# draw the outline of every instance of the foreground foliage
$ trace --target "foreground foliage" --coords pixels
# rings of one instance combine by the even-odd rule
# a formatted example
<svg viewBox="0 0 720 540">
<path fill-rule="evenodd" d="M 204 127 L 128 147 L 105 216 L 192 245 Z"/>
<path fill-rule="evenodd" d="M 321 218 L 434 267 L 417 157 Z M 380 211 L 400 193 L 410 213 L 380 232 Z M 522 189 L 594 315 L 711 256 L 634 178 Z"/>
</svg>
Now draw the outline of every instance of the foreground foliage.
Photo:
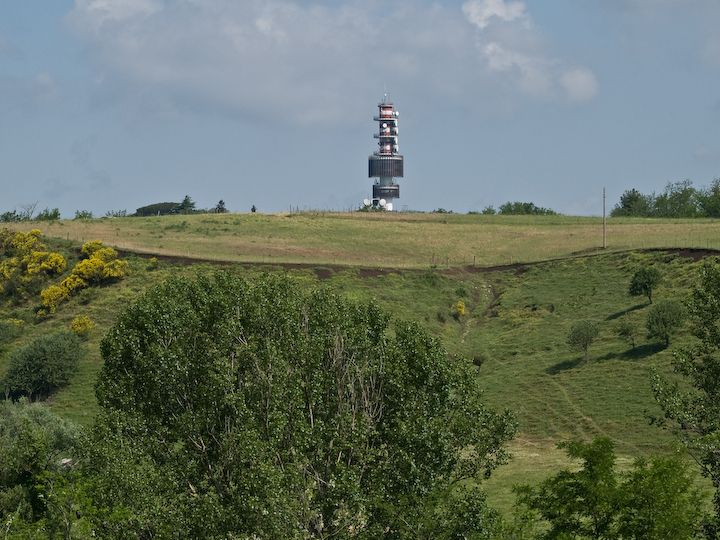
<svg viewBox="0 0 720 540">
<path fill-rule="evenodd" d="M 98 386 L 98 400 L 105 411 L 95 435 L 96 446 L 108 450 L 88 464 L 100 508 L 112 509 L 96 523 L 104 535 L 131 530 L 142 536 L 180 534 L 184 537 L 258 536 L 265 538 L 486 538 L 499 520 L 476 485 L 506 458 L 503 445 L 514 433 L 514 424 L 509 414 L 497 414 L 484 407 L 472 366 L 464 360 L 449 358 L 439 343 L 417 324 L 396 323 L 391 331 L 389 317 L 373 304 L 355 305 L 324 289 L 306 293 L 288 278 L 267 277 L 251 282 L 226 274 L 210 278 L 174 279 L 150 291 L 122 315 L 101 345 L 105 363 Z"/>
<path fill-rule="evenodd" d="M 693 479 L 686 465 L 676 457 L 658 457 L 650 460 L 638 459 L 629 473 L 618 473 L 615 469 L 615 457 L 612 441 L 602 438 L 589 444 L 574 442 L 560 445 L 566 449 L 569 457 L 582 460 L 582 468 L 576 472 L 564 470 L 536 487 L 525 486 L 517 489 L 519 504 L 537 513 L 547 530 L 538 534 L 537 538 L 556 539 L 669 539 L 680 540 L 696 538 L 699 532 L 702 515 L 700 508 L 700 495 L 693 486 Z"/>
<path fill-rule="evenodd" d="M 701 269 L 699 281 L 688 304 L 692 331 L 697 340 L 695 346 L 683 348 L 676 356 L 673 369 L 690 384 L 690 389 L 656 376 L 654 385 L 656 397 L 662 406 L 668 419 L 674 421 L 687 445 L 700 464 L 703 472 L 712 482 L 716 490 L 715 499 L 716 523 L 708 526 L 708 537 L 713 538 L 720 536 L 720 325 L 720 265 L 716 262 L 708 262 Z"/>
</svg>

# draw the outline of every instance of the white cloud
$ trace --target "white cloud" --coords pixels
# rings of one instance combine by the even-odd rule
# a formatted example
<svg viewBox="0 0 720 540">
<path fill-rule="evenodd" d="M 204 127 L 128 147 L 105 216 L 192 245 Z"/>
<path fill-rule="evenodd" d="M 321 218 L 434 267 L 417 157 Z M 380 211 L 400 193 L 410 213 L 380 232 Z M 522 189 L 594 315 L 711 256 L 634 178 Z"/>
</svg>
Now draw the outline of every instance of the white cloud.
<svg viewBox="0 0 720 540">
<path fill-rule="evenodd" d="M 563 73 L 560 78 L 560 82 L 568 97 L 573 101 L 581 102 L 593 99 L 598 94 L 598 83 L 596 77 L 593 72 L 585 68 L 578 68 L 569 70 Z"/>
<path fill-rule="evenodd" d="M 553 61 L 537 53 L 537 35 L 524 2 L 513 0 L 487 0 L 466 2 L 461 9 L 427 0 L 398 0 L 390 3 L 379 0 L 348 0 L 341 3 L 289 0 L 76 0 L 67 20 L 78 36 L 85 41 L 98 70 L 98 93 L 143 101 L 141 108 L 152 102 L 158 110 L 197 108 L 244 116 L 258 116 L 296 122 L 336 122 L 354 114 L 364 114 L 368 100 L 374 100 L 387 82 L 392 92 L 402 87 L 417 94 L 420 102 L 430 93 L 475 109 L 507 95 L 504 79 L 517 76 L 520 94 L 546 96 L 558 93 Z M 479 56 L 476 47 L 477 34 L 483 34 Z"/>
<path fill-rule="evenodd" d="M 524 21 L 527 24 L 529 20 L 525 3 L 518 0 L 471 0 L 463 4 L 462 9 L 469 21 L 482 30 L 489 26 L 492 20 L 496 19 L 507 22 L 512 22 L 518 20 Z"/>
<path fill-rule="evenodd" d="M 597 79 L 589 68 L 568 69 L 563 67 L 563 62 L 544 53 L 543 39 L 539 31 L 535 26 L 525 3 L 518 0 L 470 0 L 463 5 L 463 12 L 468 22 L 476 27 L 479 51 L 489 70 L 503 74 L 515 83 L 522 92 L 538 97 L 565 97 L 573 101 L 587 101 L 595 97 L 598 91 Z"/>
</svg>

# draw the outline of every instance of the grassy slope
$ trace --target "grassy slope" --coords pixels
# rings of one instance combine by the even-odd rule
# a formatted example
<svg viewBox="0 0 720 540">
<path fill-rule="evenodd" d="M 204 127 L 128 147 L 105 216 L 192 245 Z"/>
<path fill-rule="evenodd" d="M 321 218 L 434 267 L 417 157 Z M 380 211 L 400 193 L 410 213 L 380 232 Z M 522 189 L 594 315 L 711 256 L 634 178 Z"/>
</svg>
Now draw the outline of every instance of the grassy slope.
<svg viewBox="0 0 720 540">
<path fill-rule="evenodd" d="M 450 352 L 483 362 L 478 373 L 492 406 L 512 409 L 520 421 L 520 434 L 512 446 L 516 457 L 487 483 L 494 503 L 507 510 L 512 500 L 510 489 L 513 483 L 540 480 L 567 462 L 562 453 L 554 448 L 557 442 L 573 437 L 586 439 L 603 434 L 615 440 L 626 463 L 638 455 L 671 449 L 673 441 L 669 435 L 647 424 L 647 414 L 658 412 L 649 388 L 649 371 L 652 366 L 666 372 L 673 349 L 689 339 L 682 333 L 668 351 L 644 343 L 634 352 L 614 336 L 611 328 L 622 315 L 642 325 L 648 309 L 640 299 L 627 297 L 626 288 L 632 270 L 641 262 L 653 262 L 661 267 L 666 278 L 656 297 L 683 297 L 692 281 L 698 263 L 662 253 L 645 254 L 610 254 L 541 264 L 513 270 L 475 273 L 463 270 L 410 270 L 380 273 L 350 268 L 338 271 L 318 270 L 328 284 L 358 300 L 375 298 L 397 317 L 420 320 L 441 338 Z M 74 298 L 53 317 L 40 323 L 29 323 L 12 348 L 39 334 L 67 326 L 74 315 L 87 314 L 99 324 L 87 344 L 83 362 L 71 385 L 58 393 L 50 403 L 58 411 L 75 420 L 88 424 L 97 409 L 93 395 L 93 384 L 101 363 L 98 347 L 101 337 L 123 307 L 148 287 L 172 274 L 211 270 L 209 265 L 175 266 L 164 262 L 158 271 L 149 272 L 143 259 L 132 257 L 132 274 L 119 284 L 91 290 L 87 299 Z M 568 350 L 564 339 L 572 322 L 583 317 L 601 322 L 601 335 L 591 351 L 592 362 L 584 366 L 578 362 L 578 354 Z M 463 296 L 468 306 L 469 314 L 458 323 L 450 315 L 451 305 Z M 0 317 L 29 315 L 32 305 L 13 309 L 0 307 Z M 309 284 L 317 282 L 316 273 L 309 269 L 290 272 Z M 9 349 L 0 354 L 0 374 L 6 366 Z M 239 269 L 246 274 L 262 270 Z"/>
<path fill-rule="evenodd" d="M 220 260 L 262 262 L 305 262 L 315 264 L 343 264 L 382 267 L 423 268 L 432 265 L 462 265 L 475 263 L 482 266 L 549 259 L 587 250 L 595 250 L 602 245 L 602 226 L 600 218 L 459 215 L 437 214 L 318 214 L 305 213 L 272 215 L 244 214 L 171 216 L 159 218 L 120 218 L 83 221 L 65 221 L 40 225 L 48 235 L 80 242 L 91 239 L 100 239 L 116 247 L 144 252 Z M 609 247 L 616 250 L 655 247 L 683 247 L 720 248 L 719 226 L 716 220 L 676 220 L 610 219 L 608 231 Z M 21 224 L 15 226 L 28 229 L 36 225 Z"/>
</svg>

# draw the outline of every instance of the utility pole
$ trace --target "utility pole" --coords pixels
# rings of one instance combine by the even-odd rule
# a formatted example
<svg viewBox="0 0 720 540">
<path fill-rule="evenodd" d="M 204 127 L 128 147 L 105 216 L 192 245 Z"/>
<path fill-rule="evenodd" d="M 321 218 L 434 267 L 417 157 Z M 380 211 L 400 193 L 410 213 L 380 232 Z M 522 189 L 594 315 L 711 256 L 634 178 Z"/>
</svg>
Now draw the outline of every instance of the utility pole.
<svg viewBox="0 0 720 540">
<path fill-rule="evenodd" d="M 606 218 L 606 189 L 607 188 L 603 187 L 603 249 L 607 249 L 607 239 Z"/>
</svg>

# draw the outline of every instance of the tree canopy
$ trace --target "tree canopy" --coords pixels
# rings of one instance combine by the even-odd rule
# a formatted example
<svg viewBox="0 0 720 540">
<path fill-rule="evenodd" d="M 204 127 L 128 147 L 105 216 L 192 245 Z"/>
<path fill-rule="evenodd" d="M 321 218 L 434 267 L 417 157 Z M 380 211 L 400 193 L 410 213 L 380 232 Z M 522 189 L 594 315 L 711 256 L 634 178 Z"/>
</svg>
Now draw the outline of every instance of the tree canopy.
<svg viewBox="0 0 720 540">
<path fill-rule="evenodd" d="M 509 413 L 497 414 L 484 406 L 471 363 L 461 359 L 450 359 L 441 345 L 416 323 L 392 322 L 374 303 L 354 304 L 323 288 L 307 292 L 290 278 L 266 277 L 251 281 L 224 272 L 210 277 L 171 280 L 149 292 L 124 312 L 102 343 L 104 363 L 96 394 L 105 412 L 94 437 L 98 448 L 108 448 L 89 464 L 95 476 L 93 497 L 114 510 L 97 521 L 104 527 L 139 531 L 147 537 L 173 530 L 186 537 L 256 536 L 271 538 L 430 538 L 487 538 L 499 517 L 487 507 L 478 483 L 506 458 L 503 446 L 516 429 Z"/>
</svg>

